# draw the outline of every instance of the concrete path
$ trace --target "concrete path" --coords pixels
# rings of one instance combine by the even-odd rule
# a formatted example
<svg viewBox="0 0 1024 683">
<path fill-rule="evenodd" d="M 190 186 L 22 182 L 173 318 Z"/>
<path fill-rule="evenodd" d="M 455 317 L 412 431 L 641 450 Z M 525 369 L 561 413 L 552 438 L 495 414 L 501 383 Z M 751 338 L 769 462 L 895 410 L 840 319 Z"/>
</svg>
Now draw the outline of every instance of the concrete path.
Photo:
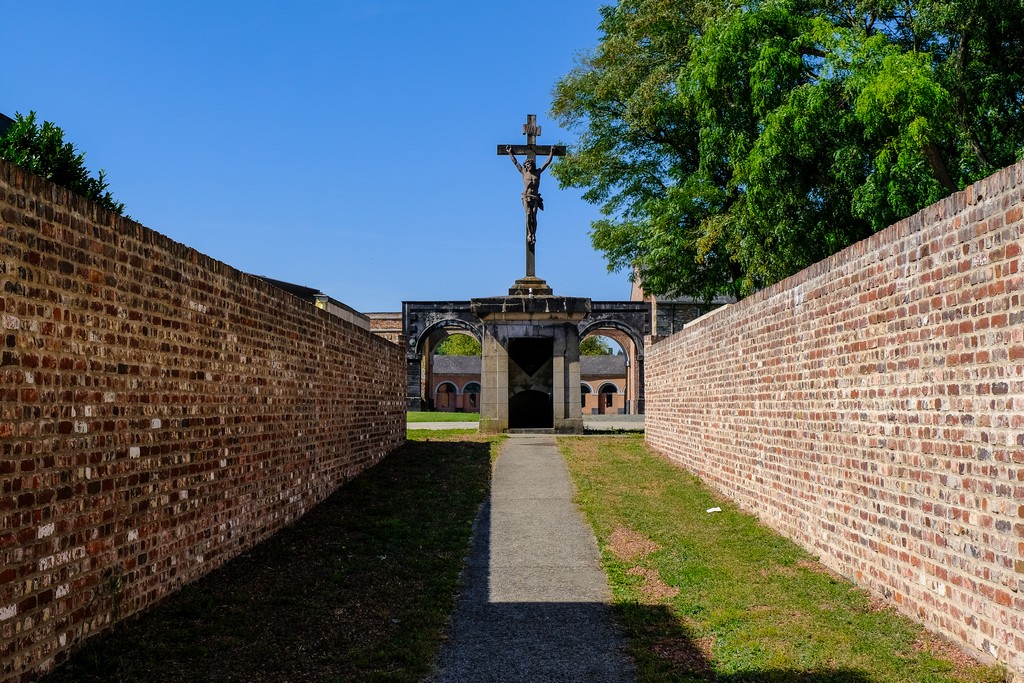
<svg viewBox="0 0 1024 683">
<path fill-rule="evenodd" d="M 584 428 L 588 431 L 594 431 L 635 430 L 642 431 L 645 427 L 645 415 L 583 415 Z"/>
<path fill-rule="evenodd" d="M 537 682 L 633 682 L 634 666 L 625 651 L 626 641 L 611 621 L 609 588 L 599 564 L 599 554 L 593 533 L 572 501 L 574 488 L 553 436 L 514 435 L 505 443 L 494 470 L 491 495 L 476 520 L 471 550 L 463 576 L 464 585 L 454 614 L 451 639 L 440 655 L 438 672 L 428 680 L 438 683 Z"/>
</svg>

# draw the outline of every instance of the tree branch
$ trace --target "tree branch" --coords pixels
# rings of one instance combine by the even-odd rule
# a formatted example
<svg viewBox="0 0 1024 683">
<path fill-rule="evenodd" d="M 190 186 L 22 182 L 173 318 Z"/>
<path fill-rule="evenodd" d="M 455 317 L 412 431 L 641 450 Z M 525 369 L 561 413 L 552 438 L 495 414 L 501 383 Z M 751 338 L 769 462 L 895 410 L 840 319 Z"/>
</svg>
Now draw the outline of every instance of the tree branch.
<svg viewBox="0 0 1024 683">
<path fill-rule="evenodd" d="M 934 142 L 927 142 L 923 150 L 931 165 L 937 179 L 948 192 L 955 192 L 959 189 L 954 182 L 950 175 L 947 167 L 937 146 Z"/>
</svg>

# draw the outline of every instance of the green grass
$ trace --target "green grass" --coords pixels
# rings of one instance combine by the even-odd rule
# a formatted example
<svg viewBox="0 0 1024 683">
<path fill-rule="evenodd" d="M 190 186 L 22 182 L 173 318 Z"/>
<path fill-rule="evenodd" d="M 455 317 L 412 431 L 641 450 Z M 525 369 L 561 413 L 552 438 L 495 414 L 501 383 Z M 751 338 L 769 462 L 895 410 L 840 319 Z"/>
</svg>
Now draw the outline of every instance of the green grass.
<svg viewBox="0 0 1024 683">
<path fill-rule="evenodd" d="M 240 680 L 245 681 L 419 681 L 430 672 L 453 606 L 473 520 L 488 490 L 492 463 L 503 437 L 488 438 L 463 430 L 412 430 L 410 442 L 281 533 L 106 635 L 91 640 L 44 682 Z M 629 636 L 641 683 L 677 681 L 837 683 L 996 683 L 1004 674 L 968 661 L 908 620 L 876 607 L 864 592 L 822 569 L 808 554 L 708 492 L 694 477 L 648 453 L 640 437 L 566 438 L 561 441 L 578 491 L 578 501 L 597 533 L 619 620 Z M 624 560 L 621 541 L 611 542 L 615 530 L 658 545 L 646 554 Z M 709 515 L 705 509 L 718 505 L 725 511 Z"/>
<path fill-rule="evenodd" d="M 804 683 L 992 683 L 1005 680 L 1003 671 L 978 665 L 913 622 L 873 603 L 865 592 L 827 571 L 803 550 L 708 491 L 695 477 L 648 452 L 641 438 L 596 439 L 567 438 L 561 441 L 578 491 L 578 501 L 598 537 L 604 565 L 612 586 L 616 612 L 630 639 L 641 682 L 693 681 L 744 682 L 751 681 L 798 681 Z M 658 544 L 629 560 L 624 538 Z M 722 506 L 722 513 L 706 513 L 707 508 Z"/>
<path fill-rule="evenodd" d="M 457 440 L 466 437 L 478 434 L 477 429 L 440 429 L 436 430 L 426 429 L 407 429 L 407 438 L 411 440 L 422 441 L 444 441 L 452 439 Z"/>
<path fill-rule="evenodd" d="M 46 683 L 108 681 L 419 681 L 431 669 L 452 609 L 473 521 L 489 489 L 491 466 L 498 439 L 486 440 L 475 435 L 439 438 L 437 433 L 426 433 L 424 441 L 411 441 L 369 471 L 356 478 L 287 529 L 111 632 L 88 641 L 71 659 L 45 679 Z"/>
<path fill-rule="evenodd" d="M 460 412 L 439 412 L 417 411 L 409 411 L 407 414 L 407 422 L 470 422 L 479 421 L 479 413 Z"/>
</svg>

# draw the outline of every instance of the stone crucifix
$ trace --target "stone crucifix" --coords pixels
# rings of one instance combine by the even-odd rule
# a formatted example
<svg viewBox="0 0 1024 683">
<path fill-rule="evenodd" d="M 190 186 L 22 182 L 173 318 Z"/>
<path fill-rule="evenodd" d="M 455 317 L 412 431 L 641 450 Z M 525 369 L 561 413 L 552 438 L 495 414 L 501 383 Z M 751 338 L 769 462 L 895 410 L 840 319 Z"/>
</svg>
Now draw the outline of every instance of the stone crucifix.
<svg viewBox="0 0 1024 683">
<path fill-rule="evenodd" d="M 535 277 L 535 252 L 537 221 L 537 210 L 543 210 L 543 201 L 539 189 L 541 175 L 555 156 L 565 156 L 565 146 L 536 144 L 536 137 L 541 134 L 541 128 L 536 122 L 536 114 L 527 114 L 527 121 L 523 126 L 523 133 L 527 139 L 526 145 L 497 145 L 497 155 L 508 155 L 522 176 L 524 183 L 522 201 L 526 217 L 526 277 Z M 538 154 L 547 155 L 547 159 L 541 167 L 537 168 L 536 161 Z M 522 165 L 518 160 L 516 155 L 523 155 L 527 157 Z"/>
</svg>

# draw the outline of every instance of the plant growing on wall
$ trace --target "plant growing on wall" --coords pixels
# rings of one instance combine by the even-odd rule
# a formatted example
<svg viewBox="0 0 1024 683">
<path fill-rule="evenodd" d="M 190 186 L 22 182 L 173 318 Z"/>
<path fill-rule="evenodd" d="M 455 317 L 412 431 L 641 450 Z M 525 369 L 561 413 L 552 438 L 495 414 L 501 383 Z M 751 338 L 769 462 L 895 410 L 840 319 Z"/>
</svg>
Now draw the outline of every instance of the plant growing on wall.
<svg viewBox="0 0 1024 683">
<path fill-rule="evenodd" d="M 39 125 L 34 111 L 25 116 L 17 113 L 14 122 L 0 138 L 0 157 L 25 169 L 64 187 L 120 215 L 124 214 L 124 204 L 115 200 L 109 191 L 104 170 L 100 170 L 95 178 L 90 175 L 85 165 L 85 153 L 77 151 L 73 144 L 64 140 L 64 131 L 51 122 L 45 121 Z"/>
<path fill-rule="evenodd" d="M 746 295 L 789 275 L 1015 161 L 1024 147 L 1024 5 L 1014 0 L 902 0 L 891 1 L 757 0 L 750 2 L 687 0 L 621 0 L 601 10 L 601 39 L 597 48 L 557 83 L 552 111 L 562 125 L 579 132 L 579 142 L 553 171 L 563 186 L 582 188 L 586 199 L 601 206 L 603 217 L 591 226 L 592 243 L 605 254 L 610 269 L 633 269 L 648 293 L 708 298 L 717 294 Z"/>
</svg>

